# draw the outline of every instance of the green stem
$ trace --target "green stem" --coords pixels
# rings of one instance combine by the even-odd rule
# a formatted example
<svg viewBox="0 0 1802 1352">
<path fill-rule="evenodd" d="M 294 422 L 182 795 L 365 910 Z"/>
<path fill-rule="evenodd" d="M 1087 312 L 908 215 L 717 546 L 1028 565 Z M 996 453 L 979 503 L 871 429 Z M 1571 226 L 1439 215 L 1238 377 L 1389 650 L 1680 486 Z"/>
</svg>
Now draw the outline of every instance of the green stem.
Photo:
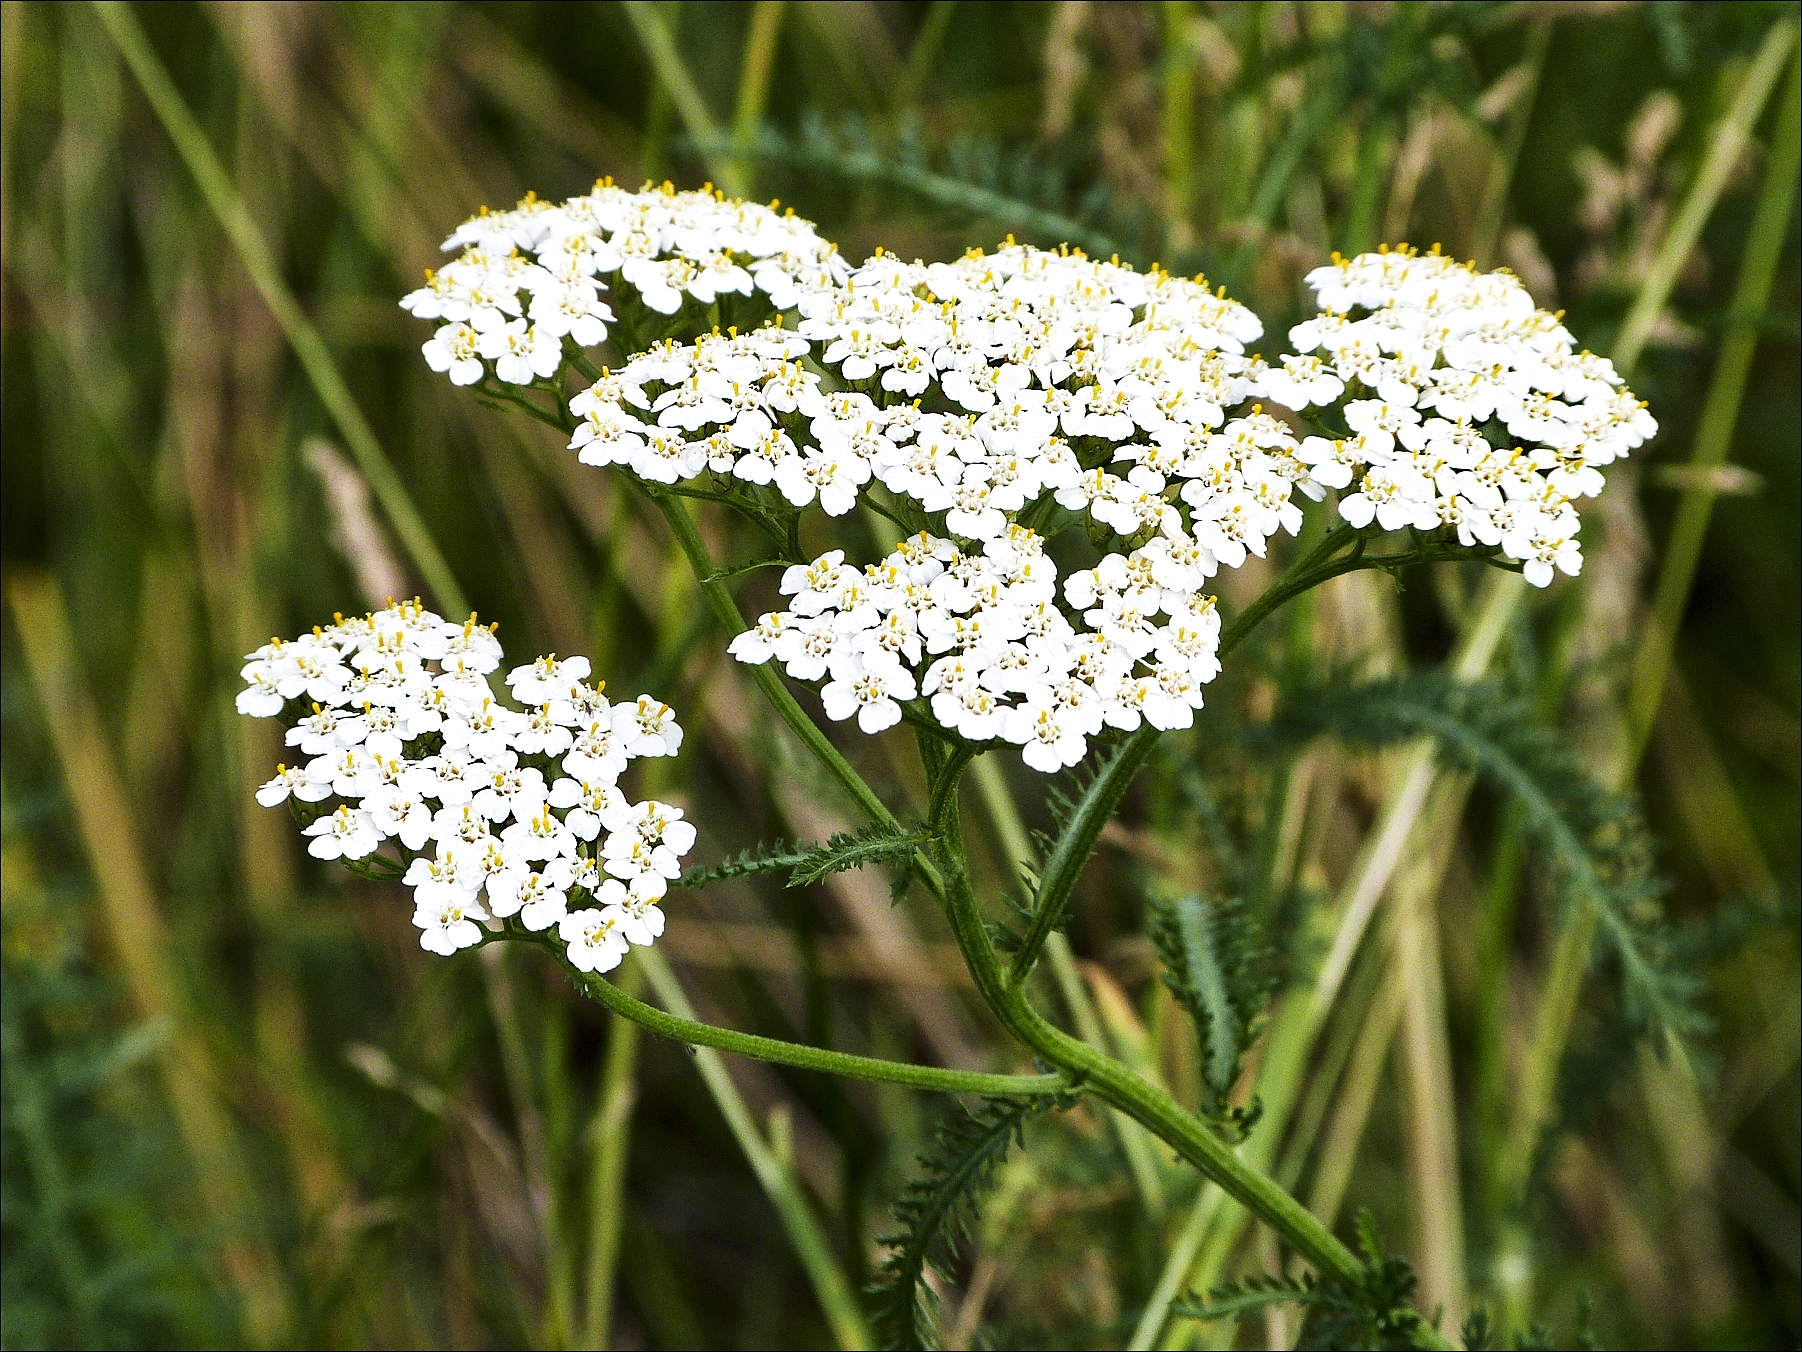
<svg viewBox="0 0 1802 1352">
<path fill-rule="evenodd" d="M 691 138 L 705 148 L 700 152 L 716 182 L 732 196 L 743 196 L 743 183 L 739 165 L 730 156 L 730 147 L 724 147 L 711 113 L 656 6 L 643 0 L 623 0 L 622 7 L 638 38 L 654 76 L 676 110 Z"/>
<path fill-rule="evenodd" d="M 1021 989 L 1001 967 L 977 906 L 966 869 L 956 793 L 952 793 L 934 826 L 950 921 L 957 941 L 978 988 L 1008 1031 L 1048 1062 L 1066 1070 L 1070 1078 L 1146 1126 L 1235 1199 L 1262 1219 L 1322 1274 L 1348 1284 L 1359 1284 L 1366 1275 L 1363 1263 L 1283 1189 L 1241 1161 L 1235 1151 L 1173 1099 L 1116 1060 L 1055 1028 L 1032 1008 Z M 1451 1347 L 1423 1322 L 1414 1333 L 1419 1346 Z"/>
<path fill-rule="evenodd" d="M 751 676 L 781 718 L 872 820 L 899 831 L 900 827 L 893 814 L 794 699 L 772 662 L 749 666 Z M 717 567 L 683 503 L 672 495 L 652 490 L 650 495 L 665 518 L 689 562 L 707 600 L 729 639 L 749 628 L 729 590 L 717 577 Z M 927 888 L 938 897 L 943 887 L 931 862 L 921 853 L 916 855 L 915 866 Z"/>
<path fill-rule="evenodd" d="M 1526 73 L 1526 85 L 1516 94 L 1513 106 L 1506 113 L 1507 122 L 1485 188 L 1473 239 L 1472 254 L 1479 267 L 1485 269 L 1492 267 L 1507 210 L 1509 190 L 1516 172 L 1530 122 L 1556 16 L 1548 15 L 1533 22 L 1528 29 L 1525 50 L 1519 68 Z"/>
<path fill-rule="evenodd" d="M 1003 854 L 1006 875 L 1011 883 L 1022 864 L 1037 867 L 1036 854 L 996 759 L 983 757 L 973 761 L 972 774 Z M 1045 950 L 1057 986 L 1079 1037 L 1098 1050 L 1107 1051 L 1108 1044 L 1098 1012 L 1086 989 L 1067 940 L 1055 931 L 1046 939 Z M 1161 1220 L 1168 1208 L 1150 1137 L 1140 1124 L 1111 1108 L 1109 1115 L 1140 1198 L 1153 1222 Z M 939 796 L 956 788 L 956 776 L 942 773 L 934 791 Z M 936 795 L 930 820 L 936 820 L 941 806 Z"/>
<path fill-rule="evenodd" d="M 1123 741 L 1084 795 L 1042 872 L 1032 923 L 1008 970 L 1009 989 L 1019 989 L 1032 969 L 1045 942 L 1059 922 L 1077 878 L 1098 841 L 1101 832 L 1161 733 L 1147 723 Z M 1352 528 L 1342 524 L 1329 531 L 1319 544 L 1290 568 L 1248 608 L 1223 628 L 1218 650 L 1221 660 L 1285 601 L 1338 573 L 1398 560 L 1394 558 L 1374 562 L 1361 556 L 1362 537 Z M 1354 542 L 1359 548 L 1342 558 L 1334 557 Z"/>
<path fill-rule="evenodd" d="M 771 72 L 775 58 L 784 6 L 782 0 L 757 0 L 752 10 L 741 66 L 733 128 L 733 139 L 738 153 L 735 165 L 740 193 L 748 193 L 753 181 L 752 154 L 766 107 Z"/>
<path fill-rule="evenodd" d="M 1706 157 L 1683 202 L 1616 340 L 1612 359 L 1624 374 L 1634 366 L 1681 272 L 1691 256 L 1712 211 L 1742 155 L 1762 109 L 1783 70 L 1784 61 L 1797 37 L 1797 23 L 1792 20 L 1773 24 L 1750 67 L 1729 112 L 1716 127 Z"/>
<path fill-rule="evenodd" d="M 1376 247 L 1383 193 L 1397 118 L 1391 113 L 1374 110 L 1363 132 L 1361 150 L 1341 236 L 1345 253 L 1355 256 Z"/>
<path fill-rule="evenodd" d="M 593 1159 L 590 1187 L 589 1255 L 584 1308 L 584 1346 L 603 1349 L 610 1344 L 614 1290 L 625 1204 L 625 1181 L 630 1145 L 640 1024 L 625 1018 L 615 1020 L 610 1028 L 599 1102 L 589 1133 Z M 642 968 L 634 963 L 621 977 L 629 995 L 641 984 Z"/>
<path fill-rule="evenodd" d="M 1161 7 L 1164 24 L 1163 87 L 1163 120 L 1166 232 L 1167 241 L 1179 252 L 1190 247 L 1192 232 L 1190 217 L 1194 196 L 1195 56 L 1189 45 L 1188 30 L 1192 7 L 1188 0 L 1169 0 Z"/>
<path fill-rule="evenodd" d="M 1066 1076 L 1055 1075 L 1017 1076 L 961 1071 L 896 1062 L 827 1050 L 728 1029 L 662 1010 L 638 1000 L 599 975 L 578 972 L 565 964 L 575 985 L 615 1013 L 660 1036 L 695 1045 L 804 1069 L 939 1092 L 962 1093 L 999 1097 L 1018 1097 L 1068 1092 L 1071 1087 Z"/>
<path fill-rule="evenodd" d="M 424 583 L 449 614 L 468 614 L 467 600 L 417 508 L 368 425 L 322 339 L 285 282 L 264 238 L 129 6 L 119 0 L 96 0 L 95 8 L 238 255 L 240 262 L 278 323 L 329 416 L 333 419 Z"/>
<path fill-rule="evenodd" d="M 1580 900 L 1571 910 L 1554 951 L 1535 1024 L 1502 1163 L 1506 1198 L 1517 1201 L 1526 1185 L 1539 1140 L 1551 1117 L 1557 1074 L 1568 1042 L 1600 915 L 1594 904 Z M 1798 25 L 1788 21 L 1773 25 L 1733 105 L 1715 133 L 1708 156 L 1668 238 L 1653 274 L 1663 289 L 1655 304 L 1649 301 L 1653 278 L 1629 317 L 1616 352 L 1617 365 L 1628 368 L 1700 230 L 1797 40 Z M 1685 560 L 1680 551 L 1698 547 L 1708 519 L 1705 499 L 1700 512 L 1680 513 L 1677 530 L 1695 533 L 1693 539 L 1677 537 L 1662 572 L 1652 623 L 1634 665 L 1629 710 L 1631 739 L 1606 777 L 1618 785 L 1632 780 L 1668 669 L 1670 646 L 1693 576 L 1695 555 Z M 1795 183 L 1798 132 L 1794 60 L 1779 124 L 1736 295 L 1736 315 L 1745 296 L 1769 294 L 1770 251 L 1781 249 Z M 1718 362 L 1699 432 L 1696 456 L 1725 456 L 1744 391 L 1753 333 L 1741 329 L 1729 337 Z M 1524 1302 L 1531 1265 L 1511 1297 Z M 1528 1243 L 1518 1230 L 1509 1237 L 1521 1247 Z"/>
</svg>

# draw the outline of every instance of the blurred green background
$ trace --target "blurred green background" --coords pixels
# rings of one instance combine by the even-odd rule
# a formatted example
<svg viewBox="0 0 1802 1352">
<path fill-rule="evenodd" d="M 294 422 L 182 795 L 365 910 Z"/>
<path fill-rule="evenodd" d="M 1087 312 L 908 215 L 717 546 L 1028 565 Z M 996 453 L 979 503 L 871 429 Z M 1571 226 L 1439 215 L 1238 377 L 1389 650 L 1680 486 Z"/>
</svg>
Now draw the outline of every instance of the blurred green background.
<svg viewBox="0 0 1802 1352">
<path fill-rule="evenodd" d="M 306 859 L 286 818 L 251 803 L 280 739 L 232 712 L 239 655 L 269 637 L 417 589 L 314 368 L 306 369 L 94 8 L 4 3 L 3 697 L 4 1099 L 0 1345 L 811 1346 L 831 1338 L 782 1230 L 683 1048 L 619 1034 L 534 954 L 423 955 L 399 897 Z M 424 329 L 394 304 L 476 206 L 583 192 L 596 177 L 718 184 L 795 207 L 857 259 L 874 247 L 939 259 L 1007 234 L 1206 273 L 1264 317 L 1269 353 L 1309 304 L 1300 276 L 1330 254 L 1406 239 L 1512 269 L 1588 348 L 1608 351 L 1760 47 L 1797 7 L 1760 4 L 835 3 L 157 4 L 134 9 L 400 483 L 511 658 L 581 650 L 621 693 L 651 688 L 677 705 L 690 737 L 654 786 L 702 822 L 696 861 L 783 833 L 824 834 L 836 811 L 733 673 L 659 524 L 541 429 L 481 408 L 423 366 Z M 1790 76 L 1783 77 L 1728 176 L 1631 381 L 1662 429 L 1588 514 L 1585 575 L 1537 597 L 1510 640 L 1507 677 L 1581 750 L 1613 719 L 1679 503 L 1714 502 L 1638 786 L 1672 884 L 1666 904 L 1715 1026 L 1696 1051 L 1697 1095 L 1665 1095 L 1596 981 L 1524 1213 L 1493 1194 L 1494 1108 L 1522 1057 L 1552 938 L 1543 880 L 1500 859 L 1499 804 L 1474 796 L 1438 897 L 1462 1240 L 1470 1300 L 1493 1301 L 1496 1234 L 1523 1213 L 1540 1248 L 1535 1316 L 1615 1345 L 1796 1346 L 1799 1334 L 1799 679 L 1798 223 L 1790 202 L 1769 302 L 1734 299 Z M 1009 1066 L 923 897 L 890 912 L 882 880 L 853 874 L 797 893 L 746 885 L 672 897 L 667 950 L 704 1015 L 751 1030 L 914 1059 Z M 1120 1346 L 1159 1272 L 1174 1224 L 1133 1190 L 1104 1118 L 1082 1109 L 1042 1128 L 1008 1172 L 941 1324 L 953 1344 Z M 1213 760 L 1216 836 L 1140 792 L 1083 890 L 1070 936 L 1114 1040 L 1181 1084 L 1194 1059 L 1142 936 L 1144 875 L 1227 876 L 1222 851 L 1263 849 L 1288 771 L 1235 755 Z M 940 1106 L 920 1096 L 734 1062 L 739 1088 L 797 1173 L 854 1281 L 869 1275 L 890 1202 Z M 1360 1039 L 1356 1007 L 1323 1040 L 1318 1114 L 1292 1146 L 1303 1197 L 1371 1208 L 1398 1250 L 1435 1272 L 1421 1152 L 1405 1038 Z M 1395 671 L 1444 658 L 1469 579 L 1342 578 L 1290 638 L 1289 665 Z M 1286 846 L 1298 887 L 1330 890 L 1345 874 L 1381 797 L 1383 758 L 1343 754 L 1309 762 L 1307 833 Z M 1708 391 L 1736 334 L 1753 361 L 1724 464 L 1691 465 Z M 1265 719 L 1285 677 L 1275 656 L 1210 697 L 1219 727 Z M 896 804 L 920 790 L 893 742 L 847 747 Z M 1170 1338 L 1266 1345 L 1288 1326 L 1259 1318 L 1233 1331 L 1184 1323 Z M 1227 1270 L 1270 1267 L 1255 1235 Z M 1194 1178 L 1164 1169 L 1173 1204 Z"/>
</svg>

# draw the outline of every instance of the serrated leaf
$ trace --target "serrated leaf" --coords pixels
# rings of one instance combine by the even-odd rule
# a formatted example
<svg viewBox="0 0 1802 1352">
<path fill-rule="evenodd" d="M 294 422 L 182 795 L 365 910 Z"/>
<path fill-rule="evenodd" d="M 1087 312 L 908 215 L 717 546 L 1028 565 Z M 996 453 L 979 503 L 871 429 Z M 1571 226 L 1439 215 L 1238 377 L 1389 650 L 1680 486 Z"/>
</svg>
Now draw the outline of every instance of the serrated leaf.
<svg viewBox="0 0 1802 1352">
<path fill-rule="evenodd" d="M 1258 942 L 1256 929 L 1245 907 L 1235 900 L 1210 900 L 1189 896 L 1154 903 L 1151 937 L 1163 963 L 1165 983 L 1195 1023 L 1202 1050 L 1202 1069 L 1205 1088 L 1204 1115 L 1232 1123 L 1241 1135 L 1256 1121 L 1257 1110 L 1230 1110 L 1224 1101 L 1239 1078 L 1242 1057 L 1255 1039 L 1260 1018 L 1271 989 L 1269 951 Z"/>
<path fill-rule="evenodd" d="M 1653 847 L 1635 801 L 1595 783 L 1556 731 L 1539 723 L 1525 703 L 1507 698 L 1494 683 L 1460 684 L 1440 672 L 1348 689 L 1340 684 L 1293 694 L 1271 727 L 1279 735 L 1330 731 L 1351 742 L 1379 747 L 1424 736 L 1433 740 L 1443 760 L 1485 778 L 1518 804 L 1527 834 L 1543 847 L 1566 905 L 1594 904 L 1601 936 L 1618 961 L 1622 993 L 1630 1017 L 1647 1031 L 1691 1035 L 1705 1024 L 1696 1001 L 1701 976 L 1676 964 L 1659 902 L 1664 886 L 1652 867 Z"/>
<path fill-rule="evenodd" d="M 834 873 L 912 857 L 914 851 L 927 841 L 929 834 L 923 827 L 897 829 L 872 822 L 854 833 L 836 833 L 825 845 L 815 847 L 794 865 L 788 883 L 790 887 L 808 885 Z"/>
<path fill-rule="evenodd" d="M 927 1269 L 948 1277 L 979 1215 L 979 1206 L 1011 1144 L 1023 1144 L 1024 1123 L 1033 1116 L 1068 1105 L 1069 1100 L 1045 1097 L 1023 1100 L 986 1099 L 974 1113 L 957 1103 L 937 1130 L 930 1148 L 917 1159 L 922 1172 L 908 1182 L 890 1211 L 900 1229 L 878 1240 L 889 1249 L 868 1292 L 872 1299 L 871 1326 L 883 1348 L 922 1350 L 938 1347 L 933 1315 L 936 1299 L 924 1280 Z"/>
<path fill-rule="evenodd" d="M 714 866 L 686 870 L 674 886 L 686 889 L 695 889 L 717 881 L 760 874 L 791 871 L 811 857 L 815 849 L 811 842 L 797 842 L 791 845 L 779 841 L 771 845 L 760 844 L 746 849 Z"/>
</svg>

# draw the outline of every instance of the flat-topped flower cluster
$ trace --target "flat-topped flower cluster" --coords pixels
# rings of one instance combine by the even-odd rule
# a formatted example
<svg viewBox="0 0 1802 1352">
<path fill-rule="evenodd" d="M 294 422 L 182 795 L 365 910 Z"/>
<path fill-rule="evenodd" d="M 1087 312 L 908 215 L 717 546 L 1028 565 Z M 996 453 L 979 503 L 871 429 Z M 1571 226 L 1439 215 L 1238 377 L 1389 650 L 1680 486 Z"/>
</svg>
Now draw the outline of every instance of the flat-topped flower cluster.
<svg viewBox="0 0 1802 1352">
<path fill-rule="evenodd" d="M 1606 358 L 1579 351 L 1558 317 L 1538 309 L 1520 281 L 1506 272 L 1483 273 L 1445 257 L 1402 249 L 1339 259 L 1308 274 L 1323 313 L 1290 331 L 1297 353 L 1267 375 L 1264 388 L 1273 399 L 1299 411 L 1339 402 L 1349 434 L 1343 438 L 1309 437 L 1299 450 L 1317 481 L 1346 492 L 1338 502 L 1341 517 L 1359 528 L 1374 520 L 1385 530 L 1454 528 L 1462 545 L 1498 546 L 1537 587 L 1549 584 L 1556 569 L 1574 575 L 1581 566 L 1575 499 L 1595 496 L 1604 485 L 1600 469 L 1647 441 L 1658 427 Z"/>
<path fill-rule="evenodd" d="M 265 807 L 295 799 L 315 858 L 365 860 L 387 846 L 413 892 L 423 948 L 446 955 L 483 939 L 483 927 L 514 916 L 531 931 L 557 930 L 572 964 L 585 971 L 616 967 L 630 943 L 649 944 L 664 930 L 659 906 L 696 834 L 679 809 L 657 801 L 629 803 L 616 784 L 633 759 L 675 755 L 683 735 L 669 707 L 648 696 L 614 705 L 592 684 L 588 659 L 544 657 L 508 672 L 506 682 L 521 710 L 497 700 L 488 680 L 504 660 L 491 626 L 448 622 L 412 601 L 268 645 L 247 656 L 237 710 L 254 717 L 293 716 L 285 738 L 301 760 L 281 767 L 256 795 Z"/>
<path fill-rule="evenodd" d="M 786 571 L 781 590 L 794 598 L 788 610 L 767 614 L 729 645 L 733 657 L 755 664 L 775 658 L 798 681 L 825 680 L 821 693 L 826 714 L 837 721 L 855 716 L 862 731 L 873 733 L 899 722 L 902 702 L 924 695 L 937 724 L 976 744 L 998 739 L 1021 746 L 1026 764 L 1047 773 L 1075 764 L 1086 754 L 1087 740 L 1108 727 L 1130 732 L 1145 721 L 1162 730 L 1190 726 L 1202 700 L 1200 687 L 1218 673 L 1219 619 L 1211 598 L 1198 595 L 1202 572 L 1198 559 L 1178 560 L 1162 536 L 1128 555 L 1109 554 L 1097 568 L 1075 573 L 1063 585 L 1065 600 L 1091 628 L 1079 631 L 1057 604 L 1057 575 L 1036 532 L 1016 524 L 972 554 L 925 532 L 905 541 L 881 563 L 858 569 L 838 550 Z"/>
<path fill-rule="evenodd" d="M 1601 490 L 1601 469 L 1657 430 L 1606 360 L 1578 352 L 1558 318 L 1538 309 L 1515 278 L 1404 249 L 1339 260 L 1308 275 L 1323 312 L 1290 331 L 1295 352 L 1273 367 L 1246 351 L 1263 333 L 1257 316 L 1203 281 L 1014 243 L 945 263 L 906 262 L 881 250 L 853 270 L 803 220 L 713 194 L 600 186 L 590 196 L 475 217 L 447 242 L 470 252 L 405 302 L 416 313 L 449 320 L 426 354 L 461 383 L 495 375 L 516 382 L 567 370 L 563 341 L 586 347 L 605 336 L 604 276 L 625 303 L 672 315 L 685 303 L 761 291 L 776 313 L 769 325 L 635 347 L 569 401 L 573 448 L 585 464 L 623 466 L 649 485 L 706 485 L 772 524 L 814 505 L 836 518 L 862 504 L 909 534 L 884 561 L 859 567 L 835 550 L 787 571 L 782 592 L 793 599 L 731 645 L 742 661 L 778 660 L 796 680 L 820 681 L 828 715 L 876 732 L 902 718 L 904 706 L 973 742 L 1012 741 L 1041 770 L 1071 764 L 1103 728 L 1187 727 L 1217 669 L 1218 617 L 1202 586 L 1223 566 L 1238 568 L 1303 519 L 1297 498 L 1341 490 L 1336 511 L 1350 527 L 1439 533 L 1512 559 L 1536 586 L 1581 568 L 1576 500 Z M 1046 541 L 1080 527 L 1102 554 L 1096 566 L 1059 579 Z M 544 335 L 543 359 L 501 347 L 523 332 Z"/>
<path fill-rule="evenodd" d="M 623 281 L 628 297 L 659 315 L 674 315 L 689 298 L 709 305 L 722 295 L 764 293 L 778 310 L 793 306 L 801 291 L 833 286 L 848 271 L 833 246 L 820 238 L 811 223 L 788 212 L 706 191 L 676 192 L 670 185 L 631 193 L 602 178 L 589 193 L 555 205 L 530 195 L 511 211 L 484 212 L 464 223 L 443 244 L 446 251 L 461 250 L 458 259 L 427 275 L 426 285 L 403 298 L 401 305 L 419 318 L 443 322 L 422 350 L 429 365 L 459 385 L 477 384 L 489 370 L 502 382 L 524 386 L 558 373 L 566 342 L 582 350 L 603 343 L 616 316 L 601 295 Z"/>
</svg>

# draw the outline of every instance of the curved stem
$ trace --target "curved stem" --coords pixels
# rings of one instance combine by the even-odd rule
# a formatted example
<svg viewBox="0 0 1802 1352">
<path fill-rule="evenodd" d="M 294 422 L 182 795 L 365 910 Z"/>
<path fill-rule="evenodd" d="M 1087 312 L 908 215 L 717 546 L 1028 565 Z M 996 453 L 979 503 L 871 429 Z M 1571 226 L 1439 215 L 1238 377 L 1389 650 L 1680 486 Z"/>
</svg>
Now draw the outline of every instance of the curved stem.
<svg viewBox="0 0 1802 1352">
<path fill-rule="evenodd" d="M 1351 1286 L 1362 1282 L 1367 1274 L 1364 1264 L 1305 1208 L 1269 1178 L 1249 1166 L 1210 1129 L 1169 1096 L 1119 1062 L 1055 1028 L 1032 1008 L 1022 991 L 1003 970 L 977 907 L 964 862 L 955 788 L 942 796 L 943 809 L 935 825 L 948 912 L 956 939 L 980 991 L 1008 1031 L 1046 1061 L 1066 1070 L 1070 1084 L 1093 1092 L 1147 1127 L 1231 1196 L 1262 1219 L 1322 1274 Z M 1422 1321 L 1412 1333 L 1418 1346 L 1438 1348 L 1453 1346 Z"/>
<path fill-rule="evenodd" d="M 1008 970 L 1006 980 L 1009 990 L 1016 990 L 1031 972 L 1042 947 L 1060 919 L 1076 880 L 1096 845 L 1104 826 L 1161 734 L 1160 730 L 1146 724 L 1124 741 L 1084 794 L 1045 867 L 1041 880 L 1031 925 Z"/>
<path fill-rule="evenodd" d="M 1071 1086 L 1066 1076 L 1051 1074 L 1020 1076 L 951 1070 L 842 1053 L 736 1031 L 669 1013 L 639 1000 L 598 974 L 581 972 L 569 964 L 555 945 L 537 940 L 557 957 L 577 987 L 613 1012 L 658 1035 L 691 1044 L 803 1069 L 939 1092 L 976 1094 L 997 1097 L 1026 1097 L 1070 1092 Z"/>
</svg>

